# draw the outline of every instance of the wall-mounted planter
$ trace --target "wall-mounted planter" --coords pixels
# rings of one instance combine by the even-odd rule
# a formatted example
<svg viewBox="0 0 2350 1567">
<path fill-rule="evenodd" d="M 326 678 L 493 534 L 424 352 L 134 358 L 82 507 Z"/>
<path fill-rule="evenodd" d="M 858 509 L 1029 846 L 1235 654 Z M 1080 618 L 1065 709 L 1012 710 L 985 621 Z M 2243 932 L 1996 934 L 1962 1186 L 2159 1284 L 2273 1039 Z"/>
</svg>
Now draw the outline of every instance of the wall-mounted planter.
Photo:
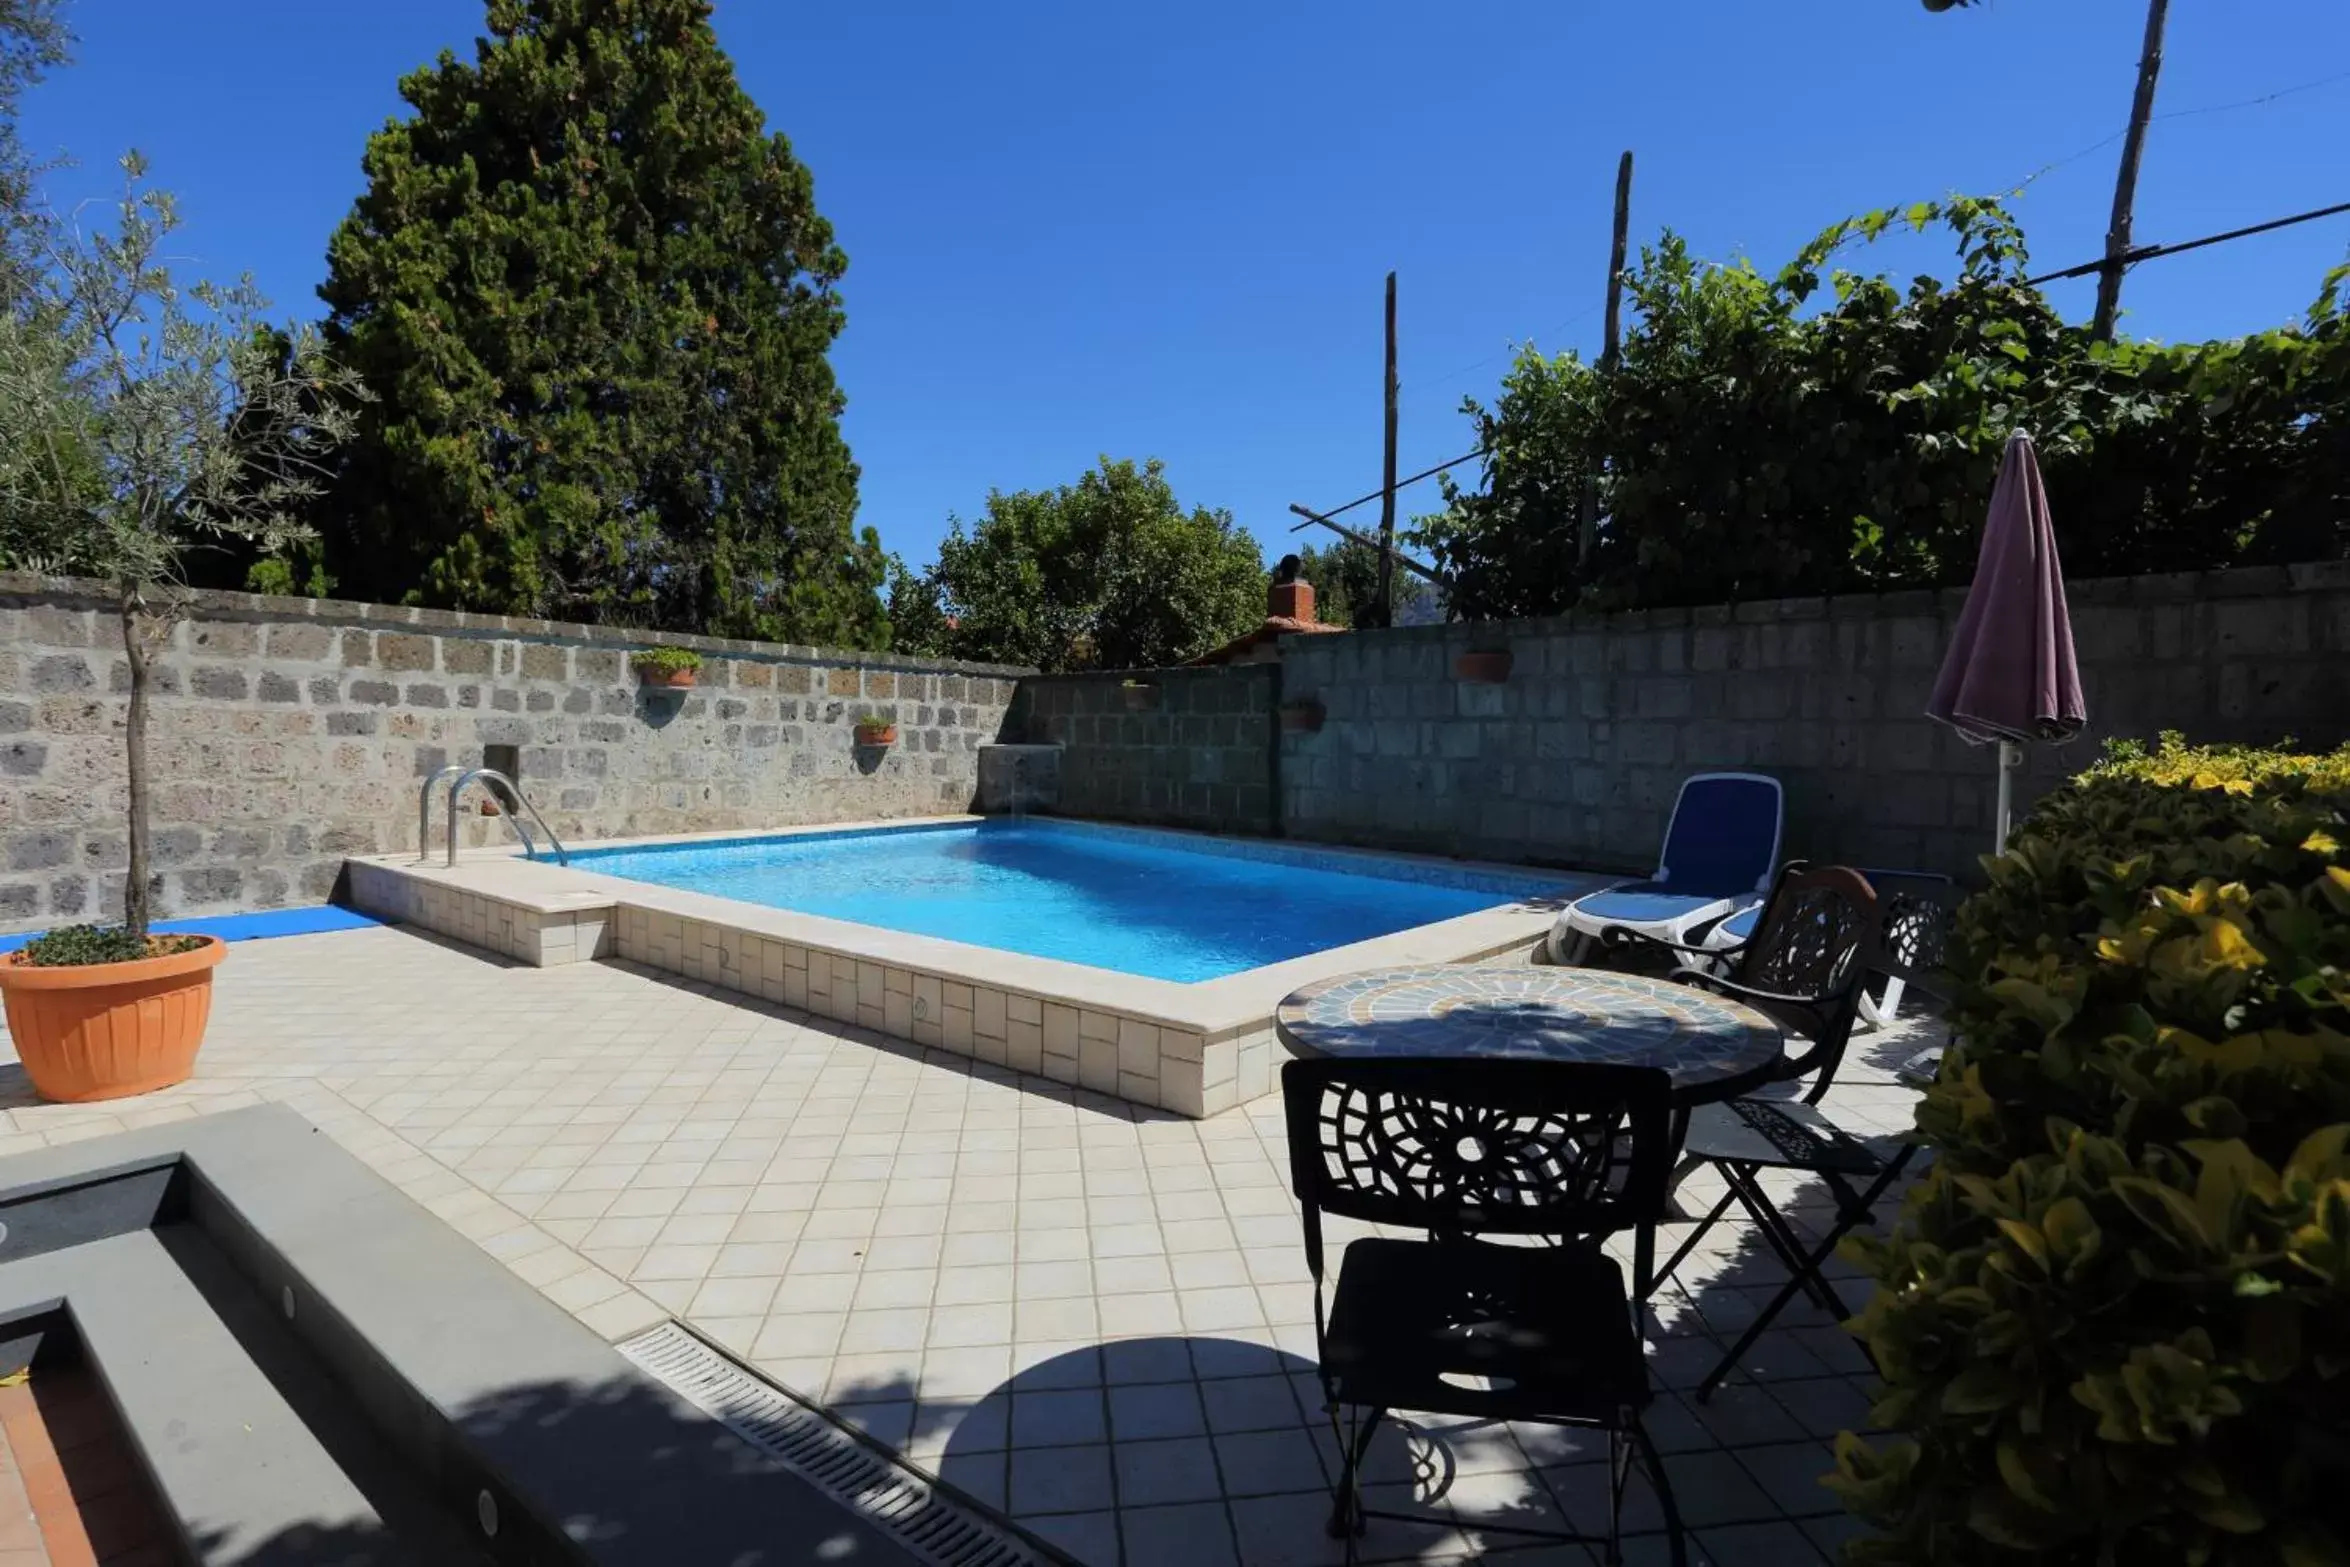
<svg viewBox="0 0 2350 1567">
<path fill-rule="evenodd" d="M 1325 717 L 1325 708 L 1321 702 L 1314 700 L 1296 700 L 1281 704 L 1279 711 L 1281 727 L 1287 733 L 1309 733 L 1321 730 Z"/>
<path fill-rule="evenodd" d="M 858 747 L 885 748 L 896 743 L 898 736 L 897 726 L 893 723 L 860 723 L 855 726 L 855 742 Z"/>
<path fill-rule="evenodd" d="M 1509 679 L 1514 657 L 1510 651 L 1471 651 L 1457 655 L 1453 665 L 1456 679 L 1468 683 L 1501 683 Z"/>
<path fill-rule="evenodd" d="M 1158 703 L 1158 688 L 1152 684 L 1137 682 L 1126 682 L 1121 686 L 1122 700 L 1127 710 L 1140 712 L 1154 709 Z"/>
<path fill-rule="evenodd" d="M 642 686 L 651 689 L 685 689 L 695 686 L 698 669 L 702 661 L 700 655 L 692 650 L 672 647 L 658 647 L 639 651 L 631 656 L 630 662 Z"/>
</svg>

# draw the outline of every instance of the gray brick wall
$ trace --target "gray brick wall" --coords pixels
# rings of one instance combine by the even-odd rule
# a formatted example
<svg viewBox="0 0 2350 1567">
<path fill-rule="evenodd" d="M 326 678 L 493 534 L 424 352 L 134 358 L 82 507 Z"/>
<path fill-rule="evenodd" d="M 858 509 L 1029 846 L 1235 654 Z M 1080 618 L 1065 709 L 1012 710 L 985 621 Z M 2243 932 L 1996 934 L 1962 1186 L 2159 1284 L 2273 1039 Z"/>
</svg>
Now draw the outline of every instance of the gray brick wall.
<svg viewBox="0 0 2350 1567">
<path fill-rule="evenodd" d="M 524 789 L 566 840 L 884 818 L 968 810 L 975 794 L 978 746 L 997 737 L 1018 670 L 340 602 L 207 593 L 193 595 L 159 655 L 150 730 L 156 867 L 165 912 L 190 913 L 321 902 L 347 854 L 414 848 L 418 782 L 445 762 L 479 763 L 486 745 L 519 747 Z M 0 931 L 118 913 L 125 849 L 122 725 L 128 676 L 117 625 L 98 586 L 0 574 Z M 695 647 L 705 658 L 696 689 L 678 696 L 640 692 L 626 652 L 654 640 Z M 901 737 L 885 754 L 852 746 L 853 718 L 868 708 L 894 717 Z M 505 823 L 469 815 L 468 842 L 507 841 Z"/>
<path fill-rule="evenodd" d="M 1277 832 L 1273 745 L 1282 671 L 1276 663 L 1209 668 L 1025 677 L 1007 724 L 1007 734 L 1028 743 L 1062 744 L 1057 811 L 1072 816 L 1261 835 Z M 1152 689 L 1131 706 L 1124 681 L 1147 681 Z"/>
<path fill-rule="evenodd" d="M 476 761 L 487 744 L 519 746 L 526 788 L 568 839 L 882 818 L 970 808 L 980 744 L 997 739 L 1062 745 L 1059 810 L 1080 816 L 1599 868 L 1647 869 L 1680 778 L 1709 768 L 1769 771 L 1788 786 L 1790 855 L 1968 873 L 1988 842 L 1994 760 L 1921 716 L 1961 594 L 1913 593 L 1286 639 L 1279 664 L 1066 676 L 781 646 L 686 639 L 708 658 L 699 688 L 680 699 L 645 697 L 625 667 L 626 631 L 321 601 L 197 594 L 162 656 L 153 731 L 158 869 L 172 913 L 317 902 L 347 855 L 413 847 L 416 781 L 444 761 Z M 2199 738 L 2332 744 L 2350 736 L 2350 564 L 2073 583 L 2070 600 L 2093 728 L 2070 748 L 2032 747 L 2019 784 L 2024 801 L 2095 758 L 2099 738 L 2177 728 Z M 92 586 L 0 576 L 0 930 L 100 915 L 118 907 L 123 847 L 120 730 L 126 673 L 112 620 Z M 866 706 L 896 715 L 901 743 L 881 756 L 852 749 L 851 719 Z M 1503 646 L 1515 659 L 1506 683 L 1465 685 L 1452 675 L 1458 653 Z M 1282 734 L 1275 711 L 1285 697 L 1324 704 L 1321 731 Z M 468 817 L 470 841 L 503 839 L 503 823 Z M 1128 677 L 1155 688 L 1139 710 L 1125 696 Z"/>
<path fill-rule="evenodd" d="M 1988 845 L 1995 776 L 1993 752 L 1968 746 L 1921 713 L 1964 594 L 1920 592 L 1284 639 L 1284 694 L 1325 704 L 1322 730 L 1282 736 L 1283 828 L 1294 837 L 1639 871 L 1650 868 L 1679 780 L 1694 770 L 1754 770 L 1778 775 L 1788 790 L 1788 853 L 1858 864 L 1971 872 Z M 2069 747 L 2029 747 L 2017 797 L 2024 803 L 2097 757 L 2101 738 L 2179 729 L 2194 738 L 2270 742 L 2288 734 L 2319 748 L 2350 738 L 2350 563 L 2076 582 L 2068 590 L 2091 729 Z M 1503 684 L 1463 684 L 1452 677 L 1457 653 L 1508 647 L 1512 674 Z"/>
</svg>

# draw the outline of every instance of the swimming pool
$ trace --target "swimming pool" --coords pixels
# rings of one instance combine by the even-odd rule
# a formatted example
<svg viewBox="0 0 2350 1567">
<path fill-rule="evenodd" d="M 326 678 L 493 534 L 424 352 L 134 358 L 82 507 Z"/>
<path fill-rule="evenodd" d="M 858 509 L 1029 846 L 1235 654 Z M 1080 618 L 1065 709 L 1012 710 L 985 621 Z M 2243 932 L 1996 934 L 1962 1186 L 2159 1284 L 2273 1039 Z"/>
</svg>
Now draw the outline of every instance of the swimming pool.
<svg viewBox="0 0 2350 1567">
<path fill-rule="evenodd" d="M 577 870 L 1179 983 L 1204 981 L 1508 904 L 1553 890 L 1545 878 L 1272 844 L 1078 823 L 993 820 L 911 828 L 885 828 L 573 851 Z"/>
</svg>

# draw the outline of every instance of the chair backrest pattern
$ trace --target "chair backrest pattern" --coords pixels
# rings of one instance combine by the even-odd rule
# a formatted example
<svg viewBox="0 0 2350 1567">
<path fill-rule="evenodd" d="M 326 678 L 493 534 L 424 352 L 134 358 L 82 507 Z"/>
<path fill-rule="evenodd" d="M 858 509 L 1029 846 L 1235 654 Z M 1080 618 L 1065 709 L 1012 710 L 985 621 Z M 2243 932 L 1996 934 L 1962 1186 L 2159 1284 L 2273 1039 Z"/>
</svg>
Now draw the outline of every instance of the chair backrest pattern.
<svg viewBox="0 0 2350 1567">
<path fill-rule="evenodd" d="M 1309 1268 L 1322 1276 L 1320 1213 L 1443 1235 L 1513 1234 L 1586 1239 L 1654 1223 L 1664 1204 L 1670 1079 L 1656 1069 L 1528 1060 L 1398 1060 L 1294 1060 L 1282 1068 L 1293 1183 L 1305 1215 Z"/>
<path fill-rule="evenodd" d="M 1943 988 L 1941 971 L 1960 893 L 1949 877 L 1920 873 L 1864 871 L 1880 900 L 1882 937 L 1876 965 L 1881 972 L 1937 993 Z"/>
<path fill-rule="evenodd" d="M 1857 873 L 1840 867 L 1811 868 L 1791 865 L 1781 876 L 1754 935 L 1740 951 L 1735 978 L 1754 988 L 1810 998 L 1829 1005 L 1860 984 L 1873 947 L 1874 927 L 1880 919 L 1879 901 L 1870 884 Z"/>
</svg>

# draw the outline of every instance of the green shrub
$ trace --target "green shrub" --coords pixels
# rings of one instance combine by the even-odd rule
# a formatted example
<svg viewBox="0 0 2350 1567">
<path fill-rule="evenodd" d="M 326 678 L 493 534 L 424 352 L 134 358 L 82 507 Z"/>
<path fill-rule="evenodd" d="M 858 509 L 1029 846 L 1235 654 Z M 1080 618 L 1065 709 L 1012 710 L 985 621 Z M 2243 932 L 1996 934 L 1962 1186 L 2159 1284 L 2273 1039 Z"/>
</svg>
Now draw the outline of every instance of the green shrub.
<svg viewBox="0 0 2350 1567">
<path fill-rule="evenodd" d="M 630 661 L 632 667 L 640 672 L 649 672 L 665 675 L 700 669 L 703 660 L 698 653 L 686 648 L 664 646 L 640 651 L 632 654 Z"/>
<path fill-rule="evenodd" d="M 203 944 L 203 937 L 185 935 L 141 936 L 124 927 L 104 927 L 86 924 L 58 928 L 33 939 L 22 948 L 24 965 L 36 967 L 84 966 L 127 962 L 188 951 Z"/>
<path fill-rule="evenodd" d="M 1840 1437 L 1835 1488 L 1883 1533 L 1849 1547 L 1853 1561 L 2320 1567 L 2350 1555 L 2350 954 L 2350 747 L 2326 756 L 2187 747 L 2169 735 L 2155 753 L 2119 751 L 2040 805 L 1961 913 L 1951 956 L 1958 1040 L 1917 1115 L 1934 1160 L 1888 1239 L 1852 1246 L 1880 1288 L 1856 1324 L 1886 1379 L 1876 1420 L 1902 1436 L 1878 1447 Z"/>
</svg>

